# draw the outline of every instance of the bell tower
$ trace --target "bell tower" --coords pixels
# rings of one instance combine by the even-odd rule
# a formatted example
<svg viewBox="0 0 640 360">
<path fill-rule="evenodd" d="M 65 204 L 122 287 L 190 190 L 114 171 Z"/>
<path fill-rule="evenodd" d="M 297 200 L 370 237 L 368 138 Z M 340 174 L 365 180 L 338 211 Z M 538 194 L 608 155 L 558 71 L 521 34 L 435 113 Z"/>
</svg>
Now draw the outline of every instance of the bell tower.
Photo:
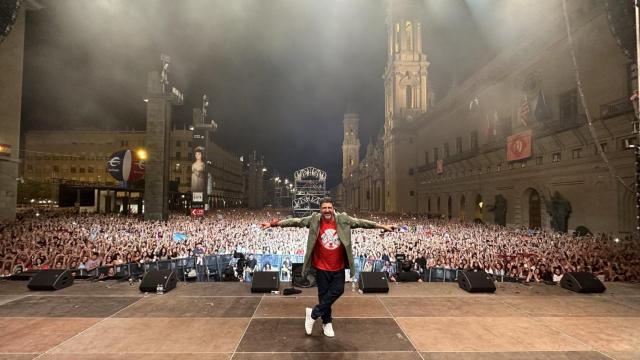
<svg viewBox="0 0 640 360">
<path fill-rule="evenodd" d="M 359 162 L 360 143 L 358 135 L 359 121 L 359 115 L 349 106 L 343 118 L 344 134 L 342 149 L 343 157 L 343 162 L 342 179 L 344 180 L 348 179 L 353 172 L 358 168 Z"/>
<path fill-rule="evenodd" d="M 385 209 L 390 212 L 411 212 L 416 211 L 415 180 L 410 174 L 410 170 L 416 166 L 415 133 L 412 129 L 417 118 L 428 111 L 428 60 L 422 49 L 422 26 L 420 18 L 422 11 L 419 0 L 390 0 L 388 4 L 386 25 L 388 38 L 387 64 L 383 75 L 385 91 L 385 122 L 384 147 L 386 192 L 385 197 Z"/>
</svg>

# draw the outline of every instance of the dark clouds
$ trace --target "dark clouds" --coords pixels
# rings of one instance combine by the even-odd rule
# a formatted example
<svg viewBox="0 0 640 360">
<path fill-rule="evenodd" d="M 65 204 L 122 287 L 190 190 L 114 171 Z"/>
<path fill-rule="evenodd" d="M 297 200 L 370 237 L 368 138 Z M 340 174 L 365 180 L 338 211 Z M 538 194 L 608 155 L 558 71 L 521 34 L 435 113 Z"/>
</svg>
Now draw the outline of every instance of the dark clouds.
<svg viewBox="0 0 640 360">
<path fill-rule="evenodd" d="M 383 124 L 383 85 L 381 77 L 386 60 L 385 2 L 370 0 L 331 0 L 315 1 L 281 0 L 185 1 L 141 0 L 40 0 L 46 9 L 29 13 L 25 54 L 23 109 L 23 129 L 96 128 L 104 129 L 145 128 L 144 98 L 147 72 L 158 69 L 160 52 L 172 57 L 170 80 L 185 93 L 185 106 L 176 109 L 174 116 L 178 125 L 191 122 L 191 108 L 200 106 L 201 95 L 206 92 L 211 100 L 210 115 L 219 124 L 218 143 L 239 155 L 255 149 L 264 155 L 267 163 L 289 177 L 298 168 L 312 165 L 327 169 L 331 185 L 338 183 L 341 165 L 342 118 L 349 99 L 360 113 L 362 151 L 370 138 L 375 139 Z M 492 2 L 479 9 L 470 9 L 463 0 L 425 1 L 424 30 L 424 48 L 431 63 L 430 74 L 437 97 L 445 94 L 454 76 L 459 82 L 494 52 L 496 37 L 487 38 L 479 29 L 490 29 L 489 16 L 496 17 L 496 4 L 503 4 L 504 0 Z M 483 21 L 477 21 L 471 11 L 483 13 Z"/>
</svg>

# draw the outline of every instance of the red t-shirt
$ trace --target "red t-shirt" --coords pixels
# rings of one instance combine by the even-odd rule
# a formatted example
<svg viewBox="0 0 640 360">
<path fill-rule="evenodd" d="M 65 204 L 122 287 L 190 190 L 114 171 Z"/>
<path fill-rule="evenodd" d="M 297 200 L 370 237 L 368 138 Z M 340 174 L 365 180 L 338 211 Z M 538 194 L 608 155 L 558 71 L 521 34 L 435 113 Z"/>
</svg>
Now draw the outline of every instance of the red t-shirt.
<svg viewBox="0 0 640 360">
<path fill-rule="evenodd" d="M 344 248 L 338 236 L 335 219 L 328 221 L 321 220 L 319 233 L 313 250 L 312 263 L 315 268 L 327 271 L 337 271 L 345 269 L 345 261 Z"/>
</svg>

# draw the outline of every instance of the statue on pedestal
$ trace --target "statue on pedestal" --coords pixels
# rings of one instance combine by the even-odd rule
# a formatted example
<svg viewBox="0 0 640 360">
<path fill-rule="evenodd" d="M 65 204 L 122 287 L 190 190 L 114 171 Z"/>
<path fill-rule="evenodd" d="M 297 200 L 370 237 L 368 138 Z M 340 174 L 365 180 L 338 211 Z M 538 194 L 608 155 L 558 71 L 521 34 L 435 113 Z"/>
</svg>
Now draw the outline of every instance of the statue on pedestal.
<svg viewBox="0 0 640 360">
<path fill-rule="evenodd" d="M 547 211 L 551 218 L 551 226 L 553 230 L 564 233 L 567 232 L 567 224 L 569 215 L 572 211 L 570 202 L 566 199 L 556 190 L 549 201 L 545 199 L 545 203 Z"/>
</svg>

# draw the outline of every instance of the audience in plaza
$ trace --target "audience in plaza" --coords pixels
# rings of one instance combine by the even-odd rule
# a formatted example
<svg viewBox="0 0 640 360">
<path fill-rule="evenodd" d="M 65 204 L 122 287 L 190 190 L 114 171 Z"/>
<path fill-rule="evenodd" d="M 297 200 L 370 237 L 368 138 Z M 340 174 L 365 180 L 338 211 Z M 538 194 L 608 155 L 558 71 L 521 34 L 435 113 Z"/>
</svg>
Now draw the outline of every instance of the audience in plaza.
<svg viewBox="0 0 640 360">
<path fill-rule="evenodd" d="M 112 214 L 74 214 L 60 210 L 23 213 L 20 220 L 7 224 L 0 224 L 0 264 L 3 276 L 31 269 L 67 268 L 93 270 L 99 267 L 111 267 L 126 263 L 141 263 L 203 255 L 243 253 L 248 255 L 244 271 L 249 273 L 258 269 L 253 255 L 273 254 L 280 255 L 303 255 L 306 247 L 306 230 L 297 228 L 276 228 L 263 231 L 257 224 L 269 219 L 286 217 L 285 213 L 279 214 L 271 212 L 237 209 L 222 211 L 204 218 L 193 218 L 183 215 L 172 215 L 168 221 L 144 221 L 137 217 Z M 404 278 L 414 278 L 409 272 L 420 274 L 430 268 L 483 270 L 498 276 L 511 276 L 527 282 L 558 282 L 566 271 L 590 271 L 604 281 L 619 281 L 636 282 L 640 280 L 640 247 L 637 242 L 614 239 L 606 235 L 588 236 L 555 233 L 543 230 L 517 229 L 478 223 L 428 219 L 424 217 L 391 216 L 363 214 L 379 222 L 397 224 L 400 230 L 388 233 L 372 230 L 353 230 L 352 238 L 354 254 L 364 260 L 364 271 L 373 269 L 375 261 L 381 261 L 383 270 L 396 280 L 398 275 L 393 272 L 396 254 L 404 254 L 406 258 L 402 264 L 409 270 Z M 261 269 L 271 268 L 274 264 L 261 264 Z"/>
</svg>

